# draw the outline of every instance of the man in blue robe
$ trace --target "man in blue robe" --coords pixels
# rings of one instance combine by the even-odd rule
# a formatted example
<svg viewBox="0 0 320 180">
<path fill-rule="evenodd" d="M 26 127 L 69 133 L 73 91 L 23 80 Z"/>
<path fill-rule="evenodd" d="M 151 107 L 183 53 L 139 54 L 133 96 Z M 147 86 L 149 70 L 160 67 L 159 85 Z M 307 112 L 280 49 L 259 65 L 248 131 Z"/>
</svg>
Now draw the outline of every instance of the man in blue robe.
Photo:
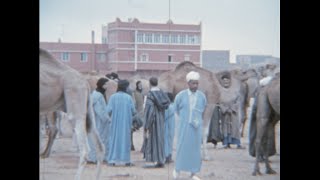
<svg viewBox="0 0 320 180">
<path fill-rule="evenodd" d="M 201 149 L 202 127 L 203 115 L 207 102 L 206 98 L 203 92 L 197 90 L 198 88 L 200 75 L 196 72 L 192 71 L 186 75 L 187 83 L 189 88 L 181 91 L 177 95 L 175 99 L 175 106 L 176 112 L 179 118 L 178 121 L 178 130 L 176 159 L 175 168 L 173 172 L 173 178 L 176 179 L 179 175 L 179 171 L 186 171 L 191 173 L 191 178 L 194 180 L 201 180 L 195 174 L 200 171 L 201 165 Z"/>
<path fill-rule="evenodd" d="M 131 143 L 131 135 L 132 117 L 136 112 L 133 101 L 131 96 L 126 93 L 129 83 L 127 80 L 118 80 L 118 87 L 117 92 L 110 97 L 107 108 L 107 112 L 111 114 L 111 119 L 110 136 L 109 143 L 108 164 L 113 166 L 117 164 L 124 164 L 127 166 L 132 166 L 130 155 Z"/>
<path fill-rule="evenodd" d="M 100 78 L 97 82 L 97 87 L 91 94 L 93 108 L 95 115 L 95 123 L 98 133 L 99 136 L 104 146 L 105 152 L 103 160 L 107 162 L 108 146 L 108 140 L 109 134 L 108 136 L 110 124 L 110 120 L 107 114 L 107 104 L 104 97 L 104 94 L 106 90 L 107 86 L 108 79 L 104 78 Z M 95 146 L 91 138 L 88 138 L 90 149 L 88 156 L 88 163 L 96 163 L 97 161 Z"/>
<path fill-rule="evenodd" d="M 165 138 L 165 153 L 166 161 L 164 162 L 168 163 L 173 162 L 172 159 L 172 150 L 174 137 L 175 131 L 175 117 L 174 102 L 173 104 L 174 98 L 172 93 L 167 93 L 171 103 L 170 102 L 169 108 L 165 110 L 165 134 L 164 132 Z"/>
</svg>

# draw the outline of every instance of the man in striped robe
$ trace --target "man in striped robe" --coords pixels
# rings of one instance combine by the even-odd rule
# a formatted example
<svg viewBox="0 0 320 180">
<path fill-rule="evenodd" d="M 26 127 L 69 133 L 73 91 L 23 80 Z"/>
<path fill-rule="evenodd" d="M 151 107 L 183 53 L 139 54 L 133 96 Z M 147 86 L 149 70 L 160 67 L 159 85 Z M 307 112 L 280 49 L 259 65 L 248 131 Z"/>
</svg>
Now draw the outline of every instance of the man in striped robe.
<svg viewBox="0 0 320 180">
<path fill-rule="evenodd" d="M 164 131 L 165 111 L 168 107 L 170 105 L 170 101 L 167 95 L 161 90 L 157 87 L 158 83 L 158 79 L 152 76 L 149 81 L 150 83 L 150 91 L 148 92 L 145 109 L 145 122 L 144 126 L 145 136 L 143 148 L 142 147 L 143 156 L 147 162 L 151 162 L 155 164 L 151 165 L 146 165 L 145 168 L 150 167 L 158 168 L 160 167 L 164 167 L 165 158 L 164 139 Z"/>
</svg>

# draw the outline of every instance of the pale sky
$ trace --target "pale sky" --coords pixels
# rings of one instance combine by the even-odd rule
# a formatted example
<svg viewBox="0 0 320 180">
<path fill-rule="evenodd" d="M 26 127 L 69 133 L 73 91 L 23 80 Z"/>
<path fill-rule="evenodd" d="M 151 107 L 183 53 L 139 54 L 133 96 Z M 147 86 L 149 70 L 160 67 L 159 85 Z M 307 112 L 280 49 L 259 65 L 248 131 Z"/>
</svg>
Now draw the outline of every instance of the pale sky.
<svg viewBox="0 0 320 180">
<path fill-rule="evenodd" d="M 271 55 L 276 57 L 280 57 L 280 0 L 171 0 L 171 18 L 173 23 L 182 24 L 198 24 L 202 21 L 202 50 L 230 50 L 230 62 L 235 62 L 235 55 L 247 54 L 258 55 Z M 166 23 L 169 18 L 169 0 L 40 0 L 40 42 L 57 42 L 60 37 L 63 42 L 91 43 L 91 31 L 95 30 L 95 43 L 101 43 L 101 32 L 102 26 L 114 21 L 118 16 L 122 21 L 126 21 L 130 18 L 137 18 L 140 22 L 161 23 Z"/>
</svg>

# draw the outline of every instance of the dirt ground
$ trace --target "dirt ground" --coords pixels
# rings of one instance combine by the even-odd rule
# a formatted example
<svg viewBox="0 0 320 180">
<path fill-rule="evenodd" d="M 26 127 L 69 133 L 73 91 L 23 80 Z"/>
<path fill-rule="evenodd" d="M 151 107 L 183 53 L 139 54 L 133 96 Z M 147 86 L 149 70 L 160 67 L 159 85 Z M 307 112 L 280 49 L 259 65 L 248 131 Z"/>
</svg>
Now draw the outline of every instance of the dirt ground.
<svg viewBox="0 0 320 180">
<path fill-rule="evenodd" d="M 270 156 L 271 166 L 278 174 L 270 175 L 265 174 L 265 167 L 263 163 L 260 163 L 260 170 L 263 176 L 251 176 L 255 159 L 248 154 L 248 143 L 247 132 L 248 126 L 246 123 L 244 138 L 240 139 L 242 143 L 247 149 L 236 149 L 234 145 L 231 149 L 219 149 L 222 145 L 219 143 L 216 150 L 210 142 L 209 147 L 209 154 L 213 160 L 211 161 L 202 161 L 202 165 L 200 173 L 197 175 L 204 180 L 214 179 L 221 180 L 280 180 L 280 121 L 277 125 L 276 132 L 277 154 L 271 157 Z M 54 143 L 50 157 L 45 159 L 39 159 L 40 175 L 39 173 L 40 180 L 73 180 L 77 169 L 79 158 L 76 148 L 73 146 L 70 129 L 68 131 L 67 124 L 64 124 L 64 136 L 57 138 Z M 101 180 L 158 180 L 173 179 L 172 174 L 174 166 L 174 162 L 170 164 L 166 164 L 164 168 L 156 169 L 143 169 L 144 161 L 142 155 L 139 151 L 142 144 L 142 129 L 134 134 L 134 139 L 133 139 L 136 150 L 131 152 L 131 159 L 135 166 L 131 167 L 111 167 L 104 164 L 102 165 Z M 82 180 L 91 180 L 95 179 L 95 175 L 96 165 L 88 164 L 84 170 L 82 176 Z M 182 172 L 179 179 L 184 180 L 190 179 L 188 174 L 190 173 Z M 174 142 L 173 158 L 175 158 L 176 153 L 175 144 Z"/>
</svg>

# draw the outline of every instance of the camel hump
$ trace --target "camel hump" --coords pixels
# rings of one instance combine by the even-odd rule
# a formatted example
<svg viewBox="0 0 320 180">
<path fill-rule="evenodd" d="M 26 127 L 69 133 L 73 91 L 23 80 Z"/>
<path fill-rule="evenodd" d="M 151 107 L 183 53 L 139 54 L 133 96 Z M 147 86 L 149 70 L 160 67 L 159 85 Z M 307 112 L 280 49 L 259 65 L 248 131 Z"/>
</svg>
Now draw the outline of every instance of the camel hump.
<svg viewBox="0 0 320 180">
<path fill-rule="evenodd" d="M 176 66 L 175 71 L 176 71 L 184 67 L 185 66 L 189 66 L 187 65 L 194 66 L 195 68 L 195 64 L 189 61 L 185 61 L 183 62 L 182 62 Z"/>
</svg>

